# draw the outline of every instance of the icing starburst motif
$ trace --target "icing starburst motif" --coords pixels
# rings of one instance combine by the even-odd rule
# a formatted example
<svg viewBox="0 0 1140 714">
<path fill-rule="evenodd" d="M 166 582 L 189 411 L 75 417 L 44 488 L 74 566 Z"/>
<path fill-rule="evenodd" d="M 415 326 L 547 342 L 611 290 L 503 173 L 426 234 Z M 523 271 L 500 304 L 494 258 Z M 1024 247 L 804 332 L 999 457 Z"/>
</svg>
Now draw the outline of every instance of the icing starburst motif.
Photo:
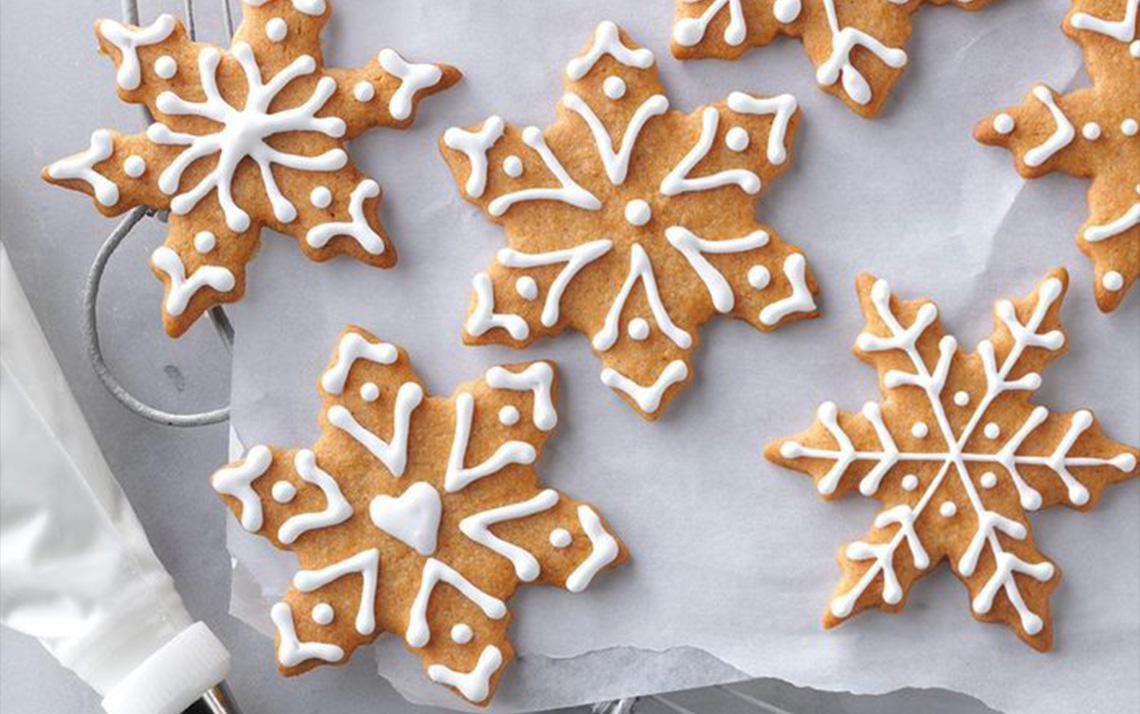
<svg viewBox="0 0 1140 714">
<path fill-rule="evenodd" d="M 547 362 L 492 367 L 480 379 L 461 385 L 451 398 L 427 396 L 404 351 L 354 327 L 346 328 L 319 384 L 322 397 L 321 435 L 313 448 L 285 451 L 258 445 L 240 461 L 216 472 L 211 481 L 245 529 L 296 555 L 300 566 L 284 599 L 272 608 L 279 671 L 293 676 L 319 665 L 345 663 L 355 648 L 373 641 L 382 631 L 397 633 L 422 661 L 428 676 L 475 703 L 489 703 L 503 667 L 514 655 L 506 635 L 511 617 L 505 604 L 520 584 L 554 584 L 578 594 L 602 571 L 625 560 L 625 550 L 593 507 L 541 486 L 533 469 L 546 439 L 557 423 L 555 367 Z"/>
<path fill-rule="evenodd" d="M 116 82 L 121 100 L 144 105 L 157 120 L 143 133 L 128 136 L 102 129 L 93 133 L 88 150 L 53 163 L 42 171 L 45 180 L 90 194 L 101 213 L 115 216 L 141 204 L 170 211 L 167 241 L 152 254 L 152 270 L 166 284 L 162 313 L 166 332 L 179 336 L 209 307 L 240 299 L 245 290 L 245 265 L 256 253 L 262 226 L 293 236 L 307 256 L 320 262 L 344 253 L 376 267 L 394 266 L 397 254 L 379 219 L 380 185 L 353 166 L 345 149 L 346 141 L 374 126 L 407 127 L 413 122 L 418 101 L 457 82 L 460 73 L 450 66 L 409 63 L 393 50 L 385 48 L 367 66 L 351 69 L 324 68 L 319 35 L 331 12 L 325 0 L 244 0 L 244 17 L 228 51 L 191 40 L 177 19 L 165 14 L 144 28 L 104 19 L 95 24 L 100 53 L 109 55 L 117 66 Z"/>
<path fill-rule="evenodd" d="M 867 403 L 858 414 L 843 413 L 830 401 L 819 407 L 815 423 L 806 432 L 769 444 L 765 455 L 774 462 L 812 476 L 822 497 L 833 500 L 854 490 L 883 504 L 866 539 L 842 547 L 837 558 L 843 574 L 823 621 L 830 628 L 872 606 L 895 613 L 904 607 L 911 584 L 945 561 L 969 591 L 972 614 L 979 620 L 1005 623 L 1034 648 L 1046 651 L 1053 641 L 1047 598 L 1060 581 L 1060 570 L 1036 548 L 1027 514 L 1060 503 L 1082 511 L 1091 509 L 1106 485 L 1137 476 L 1137 449 L 1106 438 L 1089 410 L 1058 414 L 1031 402 L 1031 394 L 1041 383 L 1040 370 L 1068 348 L 1059 315 L 1068 277 L 1064 270 L 1054 270 L 1026 298 L 996 302 L 993 334 L 967 356 L 940 326 L 936 306 L 928 300 L 896 300 L 886 282 L 864 275 L 858 279 L 858 291 L 867 326 L 856 342 L 856 355 L 878 369 L 884 401 Z"/>
<path fill-rule="evenodd" d="M 743 319 L 762 330 L 771 330 L 791 320 L 815 315 L 815 284 L 802 253 L 755 220 L 754 200 L 764 185 L 787 166 L 799 110 L 791 94 L 764 99 L 739 92 L 687 115 L 670 109 L 649 50 L 635 46 L 614 23 L 603 22 L 577 58 L 566 64 L 566 90 L 559 104 L 557 121 L 544 131 L 534 126 L 515 128 L 494 115 L 478 127 L 447 130 L 439 144 L 465 198 L 506 229 L 509 247 L 500 250 L 486 273 L 478 273 L 463 336 L 468 344 L 504 344 L 520 347 L 568 328 L 584 333 L 603 362 L 602 381 L 648 418 L 656 419 L 679 387 L 690 380 L 698 326 L 718 313 Z"/>
<path fill-rule="evenodd" d="M 1080 45 L 1092 85 L 1061 96 L 1043 84 L 1033 88 L 1022 104 L 994 113 L 976 126 L 974 136 L 983 143 L 1005 147 L 1015 155 L 1017 169 L 1023 177 L 1034 178 L 1056 171 L 1092 180 L 1088 192 L 1089 216 L 1077 232 L 1077 245 L 1093 262 L 1095 274 L 1095 298 L 1102 311 L 1113 311 L 1122 301 L 1140 272 L 1140 0 L 1075 0 L 1062 24 L 1064 32 Z"/>
<path fill-rule="evenodd" d="M 949 4 L 969 10 L 980 9 L 994 0 L 678 0 L 671 45 L 673 54 L 680 59 L 705 58 L 736 59 L 752 47 L 766 45 L 780 35 L 799 38 L 816 70 L 817 83 L 827 92 L 839 97 L 858 114 L 869 117 L 878 113 L 891 87 L 901 75 L 909 60 L 904 47 L 911 32 L 911 16 L 926 2 L 937 5 Z"/>
</svg>

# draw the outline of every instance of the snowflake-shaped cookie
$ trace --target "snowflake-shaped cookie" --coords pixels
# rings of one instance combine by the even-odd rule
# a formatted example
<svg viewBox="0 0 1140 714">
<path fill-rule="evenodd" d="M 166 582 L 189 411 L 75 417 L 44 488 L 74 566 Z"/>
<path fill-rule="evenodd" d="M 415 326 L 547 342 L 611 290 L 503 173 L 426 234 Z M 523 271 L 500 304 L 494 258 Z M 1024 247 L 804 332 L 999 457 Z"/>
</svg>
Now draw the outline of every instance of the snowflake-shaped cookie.
<svg viewBox="0 0 1140 714">
<path fill-rule="evenodd" d="M 1091 412 L 1054 413 L 1029 401 L 1031 394 L 1041 383 L 1040 370 L 1067 349 L 1058 314 L 1068 278 L 1064 270 L 1055 270 L 1026 298 L 995 303 L 995 332 L 967 356 L 952 337 L 943 333 L 935 304 L 925 300 L 897 301 L 886 282 L 864 275 L 858 279 L 858 292 L 868 327 L 856 342 L 856 355 L 878 368 L 884 403 L 867 403 L 858 415 L 840 412 L 834 403 L 823 403 L 810 430 L 768 445 L 765 454 L 774 462 L 810 474 L 824 499 L 836 498 L 856 489 L 884 505 L 866 539 L 841 547 L 838 558 L 843 574 L 823 621 L 829 628 L 871 606 L 896 613 L 903 608 L 910 586 L 945 560 L 970 592 L 972 613 L 978 620 L 1004 622 L 1032 647 L 1046 651 L 1053 640 L 1047 599 L 1060 580 L 1060 570 L 1035 548 L 1027 512 L 1062 503 L 1082 511 L 1091 509 L 1105 485 L 1137 476 L 1137 450 L 1103 436 Z"/>
<path fill-rule="evenodd" d="M 678 0 L 671 45 L 673 54 L 680 59 L 707 58 L 736 59 L 753 46 L 767 45 L 779 34 L 799 38 L 816 69 L 816 81 L 825 91 L 839 97 L 855 112 L 866 117 L 874 116 L 880 109 L 891 87 L 901 75 L 908 61 L 904 46 L 911 33 L 911 16 L 925 2 L 937 5 L 950 4 L 969 10 L 980 9 L 994 0 Z"/>
<path fill-rule="evenodd" d="M 322 261 L 344 253 L 380 268 L 395 265 L 396 252 L 377 216 L 381 187 L 354 167 L 344 148 L 349 139 L 374 126 L 406 127 L 413 123 L 417 101 L 455 83 L 461 75 L 452 66 L 408 63 L 390 48 L 380 52 L 375 61 L 358 69 L 330 69 L 323 66 L 319 34 L 330 13 L 326 0 L 243 0 L 244 17 L 229 51 L 190 40 L 179 21 L 168 14 L 141 28 L 103 19 L 95 24 L 100 51 L 114 60 L 120 99 L 145 105 L 156 120 L 144 133 L 127 136 L 105 129 L 94 132 L 88 150 L 49 165 L 41 173 L 47 181 L 91 194 L 98 209 L 110 217 L 142 204 L 171 211 L 166 242 L 152 254 L 152 270 L 165 284 L 163 323 L 169 335 L 180 336 L 208 307 L 240 299 L 245 289 L 245 265 L 256 253 L 262 226 L 294 236 L 310 259 Z"/>
<path fill-rule="evenodd" d="M 738 92 L 688 115 L 672 110 L 657 78 L 652 52 L 636 46 L 611 22 L 602 22 L 580 55 L 566 65 L 566 91 L 559 104 L 557 121 L 544 131 L 532 125 L 520 130 L 494 115 L 477 128 L 447 130 L 440 147 L 465 197 L 506 229 L 509 248 L 501 249 L 488 271 L 477 275 L 464 335 L 465 343 L 522 346 L 570 327 L 587 335 L 603 363 L 602 380 L 648 418 L 656 419 L 679 386 L 689 380 L 698 327 L 717 313 L 732 315 L 766 331 L 815 312 L 815 284 L 802 253 L 755 220 L 754 201 L 762 186 L 787 167 L 798 111 L 792 95 L 761 98 Z"/>
<path fill-rule="evenodd" d="M 555 366 L 548 362 L 492 367 L 480 379 L 461 385 L 451 398 L 427 396 L 404 351 L 352 326 L 342 332 L 335 352 L 321 378 L 321 435 L 312 449 L 284 451 L 256 445 L 239 462 L 215 472 L 211 480 L 244 528 L 297 555 L 300 566 L 284 599 L 272 608 L 279 671 L 292 676 L 321 664 L 345 662 L 356 647 L 373 641 L 383 630 L 399 634 L 422 660 L 429 677 L 476 703 L 490 701 L 503 666 L 514 654 L 506 634 L 511 619 L 505 603 L 521 583 L 552 583 L 580 593 L 602 569 L 618 565 L 626 552 L 591 505 L 541 487 L 533 468 L 546 439 L 557 423 Z"/>
<path fill-rule="evenodd" d="M 1062 25 L 1064 32 L 1081 45 L 1087 71 L 1094 84 L 1061 96 L 1043 84 L 1033 88 L 1021 105 L 996 112 L 978 124 L 973 133 L 980 142 L 1006 147 L 1015 154 L 1017 170 L 1024 177 L 1035 178 L 1056 170 L 1078 177 L 1093 179 L 1088 192 L 1089 216 L 1076 235 L 1078 246 L 1093 262 L 1096 277 L 1095 298 L 1102 311 L 1115 310 L 1140 272 L 1140 10 L 1140 0 L 1075 0 Z"/>
</svg>

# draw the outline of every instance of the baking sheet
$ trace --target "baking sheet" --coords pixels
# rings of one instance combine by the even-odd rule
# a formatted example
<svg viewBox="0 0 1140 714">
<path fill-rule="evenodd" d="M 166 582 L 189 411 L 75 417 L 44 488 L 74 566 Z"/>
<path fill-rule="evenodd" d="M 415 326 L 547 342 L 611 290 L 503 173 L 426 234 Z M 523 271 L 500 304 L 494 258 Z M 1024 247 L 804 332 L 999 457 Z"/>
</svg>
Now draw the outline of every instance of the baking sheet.
<svg viewBox="0 0 1140 714">
<path fill-rule="evenodd" d="M 1110 490 L 1091 515 L 1058 509 L 1032 516 L 1038 545 L 1064 569 L 1065 580 L 1053 596 L 1055 650 L 1043 656 L 1024 645 L 1008 629 L 974 622 L 965 591 L 945 569 L 916 584 L 902 616 L 869 612 L 828 633 L 818 623 L 839 572 L 833 558 L 838 545 L 864 534 L 876 504 L 858 497 L 825 504 L 806 478 L 763 461 L 762 444 L 807 426 L 819 402 L 830 398 L 849 411 L 877 396 L 875 373 L 849 353 L 862 324 L 852 285 L 860 269 L 888 278 L 899 295 L 935 297 L 947 328 L 969 347 L 989 333 L 993 298 L 1027 292 L 1050 267 L 1064 264 L 1074 277 L 1063 315 L 1070 337 L 1070 353 L 1050 369 L 1036 399 L 1054 409 L 1093 408 L 1107 431 L 1122 441 L 1140 439 L 1140 305 L 1135 293 L 1111 316 L 1101 315 L 1092 300 L 1090 267 L 1072 239 L 1085 214 L 1085 182 L 1058 175 L 1024 183 L 1005 151 L 977 145 L 969 135 L 974 122 L 995 108 L 1016 103 L 1037 79 L 1063 91 L 1086 83 L 1077 47 L 1058 30 L 1066 0 L 1008 0 L 977 13 L 930 7 L 917 14 L 908 69 L 881 118 L 867 122 L 815 87 L 813 70 L 797 42 L 783 40 L 733 61 L 674 62 L 667 51 L 672 2 L 424 0 L 408 3 L 339 0 L 325 36 L 329 61 L 355 65 L 379 47 L 394 46 L 411 59 L 452 62 L 466 72 L 457 88 L 425 101 L 413 130 L 375 130 L 354 141 L 355 158 L 386 190 L 382 216 L 401 253 L 396 270 L 377 271 L 344 259 L 312 265 L 287 241 L 266 234 L 245 301 L 230 310 L 238 334 L 233 371 L 234 429 L 245 444 L 306 445 L 317 436 L 315 382 L 342 324 L 354 322 L 406 348 L 432 393 L 442 394 L 496 362 L 552 357 L 561 368 L 560 424 L 538 467 L 545 484 L 598 503 L 634 556 L 579 597 L 551 588 L 521 588 L 514 601 L 517 660 L 504 675 L 492 711 L 521 711 L 763 676 L 822 689 L 875 693 L 906 687 L 943 687 L 972 695 L 1005 712 L 1125 711 L 1140 699 L 1140 487 L 1134 482 Z M 445 127 L 474 124 L 494 112 L 519 125 L 549 123 L 561 90 L 560 70 L 603 18 L 615 20 L 655 53 L 672 106 L 686 111 L 735 90 L 795 94 L 803 111 L 794 163 L 759 202 L 759 217 L 805 250 L 822 287 L 822 318 L 765 333 L 722 319 L 704 326 L 694 380 L 657 424 L 645 422 L 601 384 L 585 337 L 571 333 L 519 352 L 503 348 L 465 348 L 459 338 L 472 278 L 504 243 L 502 232 L 461 199 L 434 143 Z M 269 604 L 284 592 L 292 560 L 230 524 L 229 546 L 235 558 L 233 613 L 265 631 Z M 398 638 L 387 636 L 375 646 L 379 672 L 412 701 L 464 709 L 462 700 L 428 681 Z"/>
</svg>

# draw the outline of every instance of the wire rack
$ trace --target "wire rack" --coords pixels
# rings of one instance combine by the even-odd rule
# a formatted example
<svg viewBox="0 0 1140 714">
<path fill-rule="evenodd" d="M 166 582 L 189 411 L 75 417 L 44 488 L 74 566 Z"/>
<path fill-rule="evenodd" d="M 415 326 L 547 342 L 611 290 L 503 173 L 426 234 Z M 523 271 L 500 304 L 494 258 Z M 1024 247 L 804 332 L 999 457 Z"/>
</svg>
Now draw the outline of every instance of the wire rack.
<svg viewBox="0 0 1140 714">
<path fill-rule="evenodd" d="M 129 392 L 113 374 L 103 355 L 98 329 L 97 304 L 102 278 L 111 257 L 136 226 L 146 219 L 165 223 L 169 212 L 141 205 L 129 211 L 103 242 L 89 271 L 83 295 L 84 327 L 87 354 L 95 372 L 108 391 L 129 410 L 149 420 L 172 427 L 195 427 L 220 423 L 229 420 L 229 406 L 198 413 L 173 413 L 148 405 Z M 590 708 L 591 714 L 702 714 L 703 709 L 694 709 L 692 704 L 682 704 L 672 694 L 625 698 L 593 704 Z M 743 706 L 750 712 L 764 712 L 768 714 L 794 714 L 759 697 L 741 690 L 738 685 L 720 685 L 705 689 L 722 691 L 737 704 L 736 712 Z M 214 306 L 207 314 L 224 348 L 232 354 L 234 339 L 234 329 L 222 306 Z M 183 0 L 183 12 L 187 33 L 192 40 L 196 39 L 195 0 Z M 140 25 L 138 0 L 121 0 L 123 22 Z M 235 28 L 234 14 L 229 0 L 220 0 L 227 35 L 233 36 Z M 155 120 L 144 105 L 139 106 L 147 125 Z"/>
</svg>

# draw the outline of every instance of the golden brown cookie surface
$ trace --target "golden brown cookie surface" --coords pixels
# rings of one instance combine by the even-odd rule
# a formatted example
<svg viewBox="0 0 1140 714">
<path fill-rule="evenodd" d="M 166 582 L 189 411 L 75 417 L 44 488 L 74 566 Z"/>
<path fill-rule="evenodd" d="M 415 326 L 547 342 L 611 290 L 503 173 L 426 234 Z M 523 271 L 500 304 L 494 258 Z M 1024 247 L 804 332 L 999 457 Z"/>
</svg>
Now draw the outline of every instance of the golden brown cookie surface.
<svg viewBox="0 0 1140 714">
<path fill-rule="evenodd" d="M 995 332 L 968 355 L 940 327 L 936 305 L 926 300 L 896 300 L 886 282 L 864 275 L 858 279 L 858 291 L 867 326 L 856 342 L 856 355 L 878 369 L 883 403 L 867 403 L 859 414 L 840 412 L 834 403 L 824 403 L 808 431 L 769 444 L 764 453 L 772 462 L 810 474 L 823 498 L 832 499 L 856 490 L 884 505 L 866 539 L 841 547 L 837 558 L 843 574 L 823 621 L 830 628 L 872 606 L 894 613 L 904 608 L 911 585 L 945 560 L 969 591 L 972 613 L 978 620 L 1004 622 L 1032 647 L 1046 651 L 1053 641 L 1048 597 L 1060 580 L 1060 570 L 1035 547 L 1027 513 L 1061 503 L 1079 510 L 1090 510 L 1106 485 L 1136 477 L 1138 448 L 1121 444 L 1102 434 L 1091 412 L 1054 413 L 1029 401 L 1044 367 L 1068 348 L 1058 315 L 1068 279 L 1064 270 L 1054 270 L 1028 297 L 995 303 Z"/>
<path fill-rule="evenodd" d="M 1105 312 L 1116 309 L 1140 273 L 1140 0 L 1075 0 L 1062 24 L 1064 32 L 1080 44 L 1092 86 L 1061 95 L 1044 85 L 1035 86 L 1021 104 L 992 114 L 977 125 L 973 133 L 980 142 L 1004 147 L 1013 152 L 1019 174 L 1033 179 L 1056 170 L 1092 181 L 1087 194 L 1090 215 L 1077 233 L 1077 244 L 1093 263 L 1095 272 L 1094 292 L 1098 306 Z"/>
<path fill-rule="evenodd" d="M 726 59 L 737 59 L 751 47 L 766 45 L 780 35 L 799 38 L 816 70 L 817 82 L 824 91 L 839 97 L 854 111 L 865 117 L 877 115 L 892 86 L 910 61 L 904 48 L 911 31 L 911 16 L 925 3 L 940 5 L 950 4 L 968 10 L 980 9 L 994 0 L 678 0 L 672 38 L 673 55 L 681 59 L 712 57 Z"/>
<path fill-rule="evenodd" d="M 646 417 L 654 420 L 691 375 L 698 326 L 719 314 L 740 318 L 765 332 L 792 320 L 816 315 L 815 282 L 800 251 L 755 219 L 755 196 L 790 163 L 792 138 L 799 115 L 793 96 L 757 97 L 739 92 L 687 115 L 672 109 L 657 76 L 652 52 L 636 45 L 611 22 L 602 22 L 578 56 L 566 65 L 565 89 L 553 125 L 518 129 L 495 115 L 476 127 L 449 129 L 439 145 L 464 198 L 480 207 L 488 218 L 504 227 L 509 247 L 499 251 L 487 272 L 477 275 L 463 337 L 466 343 L 520 346 L 570 328 L 586 335 L 603 363 L 602 381 Z"/>
<path fill-rule="evenodd" d="M 272 608 L 279 671 L 291 676 L 325 663 L 345 663 L 355 649 L 387 631 L 403 637 L 408 648 L 419 656 L 429 677 L 476 703 L 489 703 L 504 665 L 514 656 L 507 633 L 511 617 L 505 603 L 522 583 L 554 584 L 575 593 L 583 591 L 601 570 L 621 564 L 627 552 L 592 506 L 540 485 L 533 466 L 557 422 L 555 366 L 548 362 L 492 367 L 479 379 L 461 385 L 450 398 L 427 396 L 404 351 L 354 327 L 345 328 L 319 385 L 322 396 L 321 435 L 313 448 L 287 451 L 256 445 L 242 460 L 216 472 L 210 480 L 244 528 L 295 554 L 300 566 L 284 599 Z"/>
<path fill-rule="evenodd" d="M 90 194 L 98 210 L 111 217 L 139 205 L 171 210 L 166 243 L 152 254 L 152 270 L 166 285 L 162 314 L 166 332 L 179 336 L 210 306 L 240 300 L 245 288 L 245 265 L 255 255 L 262 226 L 293 236 L 307 256 L 319 262 L 345 253 L 379 268 L 395 265 L 397 252 L 377 217 L 381 187 L 352 164 L 344 147 L 351 138 L 374 126 L 406 127 L 413 123 L 417 101 L 457 82 L 460 73 L 450 66 L 408 63 L 392 49 L 383 50 L 366 66 L 353 69 L 325 68 L 318 36 L 331 11 L 326 0 L 244 0 L 243 19 L 228 51 L 190 40 L 178 19 L 164 14 L 144 28 L 104 20 L 95 23 L 100 52 L 114 61 L 120 99 L 145 106 L 156 120 L 145 132 L 128 136 L 102 129 L 93 133 L 88 150 L 44 167 L 43 179 Z"/>
</svg>

